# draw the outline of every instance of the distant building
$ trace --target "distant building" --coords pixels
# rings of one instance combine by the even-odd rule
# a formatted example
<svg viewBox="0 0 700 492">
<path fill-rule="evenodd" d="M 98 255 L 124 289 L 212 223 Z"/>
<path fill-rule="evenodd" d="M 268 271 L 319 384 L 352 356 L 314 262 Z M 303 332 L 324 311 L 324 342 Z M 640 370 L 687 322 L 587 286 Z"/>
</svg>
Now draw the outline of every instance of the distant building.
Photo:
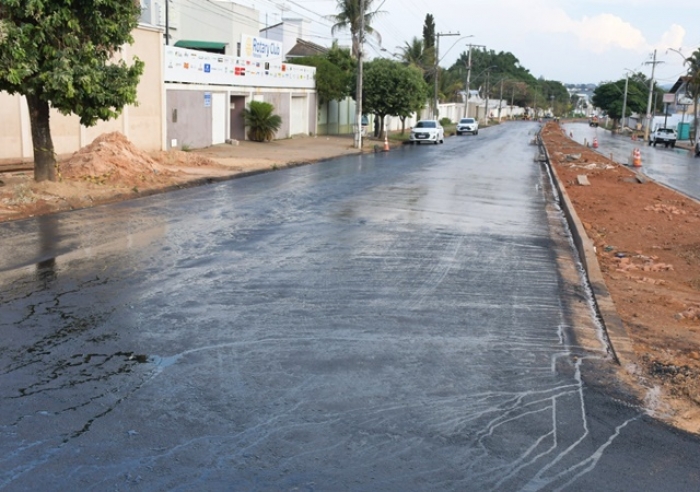
<svg viewBox="0 0 700 492">
<path fill-rule="evenodd" d="M 282 43 L 283 49 L 285 56 L 297 46 L 299 40 L 308 39 L 310 36 L 310 21 L 299 18 L 297 19 L 284 19 L 280 22 L 271 26 L 261 29 L 259 33 L 260 37 L 277 41 Z"/>
</svg>

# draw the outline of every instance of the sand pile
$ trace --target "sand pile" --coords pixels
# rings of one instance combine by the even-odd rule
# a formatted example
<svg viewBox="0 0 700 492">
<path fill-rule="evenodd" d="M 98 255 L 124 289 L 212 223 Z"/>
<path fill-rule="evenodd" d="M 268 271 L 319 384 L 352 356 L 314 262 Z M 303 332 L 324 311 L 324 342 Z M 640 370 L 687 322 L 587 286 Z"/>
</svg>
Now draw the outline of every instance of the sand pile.
<svg viewBox="0 0 700 492">
<path fill-rule="evenodd" d="M 91 144 L 79 150 L 68 160 L 59 164 L 59 173 L 63 179 L 81 179 L 100 184 L 115 183 L 133 185 L 156 180 L 159 174 L 166 172 L 161 166 L 146 153 L 138 149 L 121 132 L 114 132 L 104 134 L 95 139 Z"/>
</svg>

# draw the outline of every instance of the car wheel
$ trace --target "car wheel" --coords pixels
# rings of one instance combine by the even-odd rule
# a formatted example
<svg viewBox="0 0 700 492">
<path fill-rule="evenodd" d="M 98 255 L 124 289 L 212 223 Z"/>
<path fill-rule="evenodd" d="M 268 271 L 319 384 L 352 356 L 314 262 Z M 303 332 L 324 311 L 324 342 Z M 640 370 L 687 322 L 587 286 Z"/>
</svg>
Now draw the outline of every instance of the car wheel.
<svg viewBox="0 0 700 492">
<path fill-rule="evenodd" d="M 675 148 L 675 143 L 677 142 L 671 142 L 671 148 Z"/>
<path fill-rule="evenodd" d="M 434 141 L 434 145 L 438 145 L 439 141 L 439 140 L 436 136 L 436 140 Z"/>
</svg>

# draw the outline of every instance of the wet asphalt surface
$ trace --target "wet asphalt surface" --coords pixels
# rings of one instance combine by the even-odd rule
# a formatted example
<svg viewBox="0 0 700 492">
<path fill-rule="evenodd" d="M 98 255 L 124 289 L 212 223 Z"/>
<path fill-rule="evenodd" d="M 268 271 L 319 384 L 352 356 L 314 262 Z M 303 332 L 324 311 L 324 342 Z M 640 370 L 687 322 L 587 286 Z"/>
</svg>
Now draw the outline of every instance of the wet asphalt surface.
<svg viewBox="0 0 700 492">
<path fill-rule="evenodd" d="M 582 301 L 563 290 L 552 227 L 561 217 L 548 211 L 548 178 L 528 143 L 538 126 L 527 122 L 482 130 L 479 135 L 449 138 L 444 145 L 409 147 L 386 154 L 355 156 L 104 207 L 1 225 L 2 253 L 0 260 L 0 490 L 310 490 L 318 491 L 551 490 L 699 490 L 699 440 L 658 423 L 638 408 L 587 382 L 581 371 L 586 359 L 604 359 L 604 353 L 582 353 L 573 340 L 568 304 Z"/>
<path fill-rule="evenodd" d="M 568 134 L 573 131 L 573 139 L 579 143 L 592 145 L 593 139 L 597 138 L 599 146 L 597 151 L 607 157 L 613 156 L 613 160 L 624 165 L 630 165 L 630 156 L 636 147 L 640 150 L 642 165 L 638 171 L 657 181 L 696 199 L 700 199 L 700 158 L 696 158 L 691 151 L 680 148 L 667 148 L 660 144 L 654 147 L 643 141 L 632 141 L 629 136 L 617 135 L 601 128 L 592 128 L 586 123 L 568 123 L 562 125 Z"/>
</svg>

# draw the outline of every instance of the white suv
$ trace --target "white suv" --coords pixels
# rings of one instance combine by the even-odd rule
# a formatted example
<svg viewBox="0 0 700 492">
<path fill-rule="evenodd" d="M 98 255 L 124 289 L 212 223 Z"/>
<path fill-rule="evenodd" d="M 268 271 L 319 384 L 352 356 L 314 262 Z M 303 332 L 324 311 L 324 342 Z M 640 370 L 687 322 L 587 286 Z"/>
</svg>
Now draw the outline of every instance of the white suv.
<svg viewBox="0 0 700 492">
<path fill-rule="evenodd" d="M 431 142 L 435 144 L 444 143 L 444 129 L 437 120 L 419 120 L 411 130 L 410 137 L 410 142 L 419 144 L 424 141 Z"/>
<path fill-rule="evenodd" d="M 650 135 L 649 144 L 651 147 L 652 143 L 655 148 L 658 143 L 663 143 L 667 149 L 669 145 L 674 149 L 677 139 L 677 134 L 675 130 L 671 128 L 658 128 Z"/>
<path fill-rule="evenodd" d="M 462 118 L 457 125 L 456 130 L 456 134 L 460 135 L 464 133 L 472 133 L 473 135 L 477 135 L 479 126 L 477 120 L 473 118 Z"/>
</svg>

